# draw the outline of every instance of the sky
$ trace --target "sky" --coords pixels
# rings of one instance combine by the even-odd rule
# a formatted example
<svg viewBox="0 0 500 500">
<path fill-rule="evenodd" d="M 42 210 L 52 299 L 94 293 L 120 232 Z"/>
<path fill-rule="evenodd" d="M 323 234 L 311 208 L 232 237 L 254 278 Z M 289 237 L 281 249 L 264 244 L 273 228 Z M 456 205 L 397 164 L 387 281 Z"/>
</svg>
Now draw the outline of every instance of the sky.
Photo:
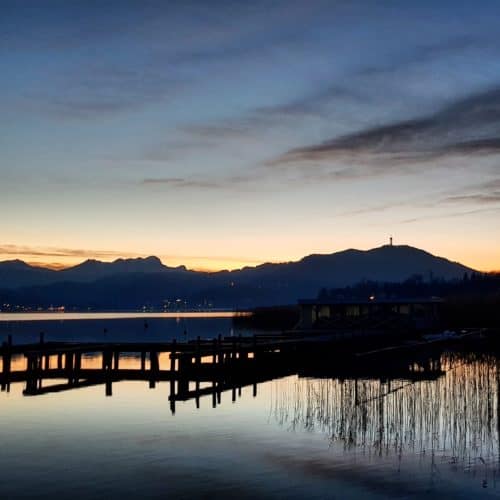
<svg viewBox="0 0 500 500">
<path fill-rule="evenodd" d="M 72 265 L 88 258 L 113 260 L 117 258 L 156 255 L 166 264 L 209 270 L 294 260 L 311 253 L 328 253 L 349 248 L 369 249 L 387 243 L 391 234 L 395 244 L 412 245 L 481 270 L 500 269 L 500 7 L 499 1 L 272 0 L 247 2 L 225 1 L 0 1 L 0 260 L 17 258 L 54 267 Z"/>
</svg>

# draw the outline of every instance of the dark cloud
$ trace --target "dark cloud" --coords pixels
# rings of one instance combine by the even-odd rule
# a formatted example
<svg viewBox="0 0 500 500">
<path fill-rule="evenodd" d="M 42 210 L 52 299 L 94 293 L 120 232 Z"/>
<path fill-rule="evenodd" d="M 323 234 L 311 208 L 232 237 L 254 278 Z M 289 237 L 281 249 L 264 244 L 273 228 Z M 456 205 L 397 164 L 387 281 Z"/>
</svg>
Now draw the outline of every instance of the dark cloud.
<svg viewBox="0 0 500 500">
<path fill-rule="evenodd" d="M 500 137 L 490 137 L 490 138 L 466 140 L 452 144 L 445 149 L 447 153 L 479 154 L 497 154 L 500 150 Z"/>
<path fill-rule="evenodd" d="M 491 42 L 487 37 L 476 37 L 469 35 L 460 35 L 430 43 L 422 43 L 386 60 L 377 60 L 363 61 L 359 66 L 340 77 L 332 75 L 318 81 L 313 89 L 303 95 L 274 105 L 257 107 L 239 116 L 221 119 L 213 123 L 193 124 L 178 128 L 192 138 L 187 147 L 193 146 L 203 148 L 212 147 L 214 143 L 241 138 L 260 137 L 279 127 L 294 128 L 302 120 L 308 117 L 321 118 L 338 123 L 347 122 L 352 114 L 351 106 L 362 106 L 377 98 L 370 91 L 375 76 L 382 76 L 393 80 L 412 69 L 426 67 L 435 62 L 460 54 L 469 49 L 477 50 L 487 48 Z M 407 155 L 400 160 L 411 160 L 411 155 Z"/>
<path fill-rule="evenodd" d="M 239 116 L 230 117 L 207 123 L 196 123 L 179 127 L 179 131 L 190 138 L 182 143 L 184 147 L 189 149 L 194 145 L 205 148 L 217 143 L 235 139 L 261 138 L 277 127 L 296 127 L 296 119 L 301 119 L 308 116 L 319 116 L 323 114 L 326 119 L 325 102 L 334 100 L 335 98 L 344 99 L 344 106 L 346 99 L 356 99 L 354 93 L 345 88 L 338 86 L 330 86 L 316 92 L 275 105 L 258 107 Z M 178 146 L 180 142 L 176 142 L 173 147 Z"/>
<path fill-rule="evenodd" d="M 306 162 L 320 162 L 342 160 L 346 162 L 353 161 L 371 164 L 375 167 L 381 162 L 380 170 L 385 171 L 393 165 L 423 162 L 446 156 L 459 154 L 463 155 L 496 154 L 500 152 L 500 88 L 495 89 L 462 99 L 429 116 L 372 127 L 316 144 L 291 150 L 269 163 L 273 166 Z"/>
<path fill-rule="evenodd" d="M 310 118 L 315 119 L 321 118 L 324 122 L 331 121 L 333 113 L 340 114 L 331 109 L 333 103 L 337 103 L 344 107 L 350 104 L 360 104 L 362 98 L 353 91 L 338 85 L 329 85 L 314 92 L 274 105 L 257 107 L 238 116 L 228 117 L 209 122 L 184 124 L 175 129 L 179 137 L 161 142 L 148 147 L 141 157 L 149 161 L 160 162 L 177 160 L 194 151 L 206 151 L 225 147 L 229 144 L 255 144 L 261 141 L 268 141 L 271 134 L 280 133 L 287 133 L 303 126 L 305 121 Z M 263 171 L 257 173 L 263 176 Z"/>
</svg>

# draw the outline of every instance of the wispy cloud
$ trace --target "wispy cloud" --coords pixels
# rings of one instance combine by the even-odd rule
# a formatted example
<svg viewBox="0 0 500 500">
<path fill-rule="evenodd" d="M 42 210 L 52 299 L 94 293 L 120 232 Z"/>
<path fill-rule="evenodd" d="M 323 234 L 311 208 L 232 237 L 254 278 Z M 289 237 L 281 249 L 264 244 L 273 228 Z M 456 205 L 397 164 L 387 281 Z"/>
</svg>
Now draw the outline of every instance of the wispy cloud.
<svg viewBox="0 0 500 500">
<path fill-rule="evenodd" d="M 135 110 L 190 89 L 192 85 L 208 80 L 224 67 L 229 74 L 234 73 L 234 65 L 247 61 L 261 60 L 264 51 L 268 57 L 278 57 L 277 53 L 299 50 L 306 41 L 297 39 L 295 28 L 310 16 L 315 17 L 321 9 L 320 3 L 312 10 L 300 2 L 287 2 L 286 9 L 287 15 L 283 16 L 284 5 L 281 1 L 269 6 L 267 2 L 255 2 L 251 4 L 209 5 L 202 2 L 183 2 L 173 5 L 147 2 L 140 5 L 110 5 L 104 10 L 82 5 L 67 5 L 54 9 L 35 6 L 20 6 L 7 10 L 0 23 L 4 36 L 3 50 L 26 51 L 37 54 L 38 50 L 49 51 L 51 55 L 51 71 L 47 71 L 45 53 L 39 69 L 42 80 L 50 73 L 50 85 L 42 92 L 35 86 L 22 94 L 25 108 L 65 119 L 84 119 Z M 279 21 L 280 29 L 274 29 Z"/>
<path fill-rule="evenodd" d="M 189 179 L 183 178 L 158 178 L 144 179 L 143 184 L 163 184 L 178 188 L 199 188 L 216 189 L 250 186 L 256 181 L 284 186 L 298 186 L 308 184 L 331 183 L 391 175 L 402 175 L 422 172 L 422 170 L 439 168 L 450 158 L 475 158 L 500 154 L 500 86 L 456 101 L 438 111 L 422 117 L 364 129 L 320 143 L 293 149 L 278 157 L 248 170 L 243 175 L 214 178 Z M 221 122 L 210 125 L 191 126 L 187 129 L 190 133 L 206 139 L 229 140 L 255 129 L 266 120 L 275 120 L 280 112 L 280 107 L 276 106 L 267 111 L 263 109 L 234 122 Z M 468 192 L 453 193 L 440 199 L 426 200 L 424 207 L 436 203 L 466 202 L 493 203 L 497 201 L 500 188 L 478 186 L 479 193 L 471 192 L 475 187 L 470 185 Z M 377 206 L 375 210 L 385 210 L 393 207 L 388 205 Z M 373 209 L 367 208 L 357 211 L 362 213 Z M 298 110 L 306 108 L 299 105 Z M 454 168 L 459 164 L 453 162 Z"/>
<path fill-rule="evenodd" d="M 196 178 L 168 177 L 146 178 L 142 180 L 141 184 L 147 186 L 163 186 L 178 189 L 221 189 L 238 186 L 248 186 L 250 182 L 250 178 L 243 176 L 230 176 L 219 179 L 215 178 L 210 179 L 206 178 Z"/>
<path fill-rule="evenodd" d="M 500 191 L 497 192 L 486 194 L 479 193 L 466 195 L 449 197 L 444 201 L 455 203 L 461 203 L 468 202 L 478 204 L 495 204 L 500 203 Z"/>
<path fill-rule="evenodd" d="M 448 38 L 429 43 L 423 41 L 415 46 L 399 55 L 392 58 L 386 62 L 370 63 L 366 65 L 358 71 L 357 75 L 373 78 L 374 76 L 387 75 L 392 75 L 423 65 L 428 65 L 434 62 L 444 59 L 448 60 L 456 55 L 462 57 L 468 50 L 483 50 L 491 47 L 495 48 L 495 40 L 487 35 L 482 35 L 460 34 Z"/>
<path fill-rule="evenodd" d="M 413 197 L 365 206 L 357 209 L 339 213 L 337 216 L 346 217 L 389 211 L 395 209 L 408 208 L 413 210 L 445 208 L 454 205 L 463 207 L 477 205 L 476 209 L 470 209 L 449 213 L 445 215 L 441 214 L 436 214 L 431 216 L 425 215 L 402 221 L 406 223 L 429 218 L 440 218 L 455 217 L 488 211 L 497 210 L 490 205 L 500 204 L 500 179 L 495 178 L 486 182 L 476 183 L 453 190 L 446 190 L 436 193 L 428 193 Z"/>
<path fill-rule="evenodd" d="M 115 260 L 121 258 L 128 258 L 147 257 L 148 255 L 140 253 L 117 251 L 81 249 L 58 247 L 44 247 L 8 244 L 0 245 L 0 262 L 4 259 L 21 259 L 35 266 L 41 266 L 56 269 L 62 269 L 74 265 L 84 259 L 97 259 L 107 261 Z M 193 255 L 187 254 L 183 255 L 167 254 L 160 253 L 159 256 L 163 262 L 172 265 L 185 265 L 190 269 L 194 269 L 213 272 L 215 269 L 228 268 L 232 269 L 250 265 L 262 264 L 262 260 L 254 257 L 227 255 Z"/>
<path fill-rule="evenodd" d="M 459 100 L 437 112 L 423 117 L 376 126 L 319 143 L 290 150 L 270 162 L 270 166 L 279 166 L 302 163 L 319 163 L 335 161 L 352 162 L 371 165 L 372 169 L 359 171 L 352 169 L 351 176 L 385 173 L 397 166 L 426 162 L 442 157 L 459 154 L 464 155 L 473 155 L 496 154 L 500 152 L 500 87 Z"/>
<path fill-rule="evenodd" d="M 163 186 L 170 187 L 180 189 L 198 188 L 207 189 L 217 189 L 221 187 L 221 184 L 214 181 L 206 180 L 198 180 L 179 178 L 174 178 L 166 177 L 164 178 L 147 178 L 142 181 L 142 185 Z"/>
<path fill-rule="evenodd" d="M 171 141 L 163 154 L 155 152 L 154 159 L 161 159 L 171 157 L 171 149 L 188 151 L 193 148 L 206 149 L 232 141 L 266 141 L 270 133 L 275 136 L 277 130 L 296 131 L 302 127 L 313 124 L 326 130 L 334 128 L 345 132 L 353 129 L 353 124 L 363 123 L 367 115 L 366 107 L 387 106 L 387 102 L 379 92 L 380 87 L 390 85 L 408 71 L 427 68 L 432 64 L 455 55 L 463 55 L 464 51 L 482 49 L 491 41 L 486 38 L 479 38 L 468 35 L 459 35 L 427 43 L 423 43 L 385 60 L 361 60 L 359 64 L 345 69 L 338 74 L 334 71 L 327 72 L 302 94 L 275 104 L 255 107 L 235 116 L 230 116 L 213 121 L 183 125 L 176 129 L 183 137 Z M 279 157 L 276 163 L 281 163 L 285 160 L 301 160 L 298 155 L 310 156 L 318 150 L 315 159 L 321 156 L 319 149 L 328 147 L 330 143 L 326 142 L 319 145 L 291 150 L 285 155 Z M 409 152 L 393 152 L 391 160 L 407 161 L 415 158 L 419 161 L 424 153 L 420 151 L 413 154 Z M 477 144 L 473 142 L 461 145 L 464 150 L 470 150 L 481 146 L 485 149 L 492 148 L 493 144 Z M 382 78 L 378 83 L 379 88 L 374 87 L 374 78 Z M 421 101 L 417 109 L 426 109 L 428 104 L 423 106 Z M 406 125 L 413 125 L 411 120 Z"/>
<path fill-rule="evenodd" d="M 38 257 L 67 258 L 101 258 L 105 259 L 123 257 L 135 257 L 142 256 L 139 254 L 133 254 L 116 251 L 80 249 L 75 249 L 60 247 L 47 247 L 27 246 L 11 244 L 0 245 L 0 255 L 9 256 L 27 256 Z"/>
<path fill-rule="evenodd" d="M 500 212 L 500 207 L 495 208 L 480 208 L 472 210 L 459 211 L 451 212 L 443 214 L 434 214 L 424 215 L 412 218 L 401 220 L 400 223 L 405 224 L 409 224 L 429 220 L 439 220 L 453 218 L 465 217 L 471 215 Z"/>
<path fill-rule="evenodd" d="M 34 91 L 25 95 L 23 99 L 24 105 L 58 118 L 69 119 L 90 119 L 95 117 L 112 115 L 131 110 L 137 110 L 147 105 L 161 101 L 176 94 L 185 82 L 180 78 L 174 78 L 171 70 L 167 67 L 158 66 L 152 63 L 143 62 L 135 70 L 115 65 L 94 64 L 76 69 L 74 73 L 60 75 L 54 85 L 58 88 L 58 93 Z"/>
<path fill-rule="evenodd" d="M 470 186 L 460 194 L 453 194 L 447 197 L 442 200 L 443 203 L 458 204 L 465 204 L 485 205 L 500 204 L 500 179 L 493 179 L 493 180 L 475 185 Z"/>
</svg>

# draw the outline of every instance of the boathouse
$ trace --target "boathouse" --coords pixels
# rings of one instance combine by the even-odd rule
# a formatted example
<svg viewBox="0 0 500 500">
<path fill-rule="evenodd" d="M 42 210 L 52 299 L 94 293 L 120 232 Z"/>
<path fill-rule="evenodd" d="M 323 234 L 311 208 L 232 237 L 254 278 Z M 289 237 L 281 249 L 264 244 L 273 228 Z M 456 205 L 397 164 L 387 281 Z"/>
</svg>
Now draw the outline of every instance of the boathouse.
<svg viewBox="0 0 500 500">
<path fill-rule="evenodd" d="M 299 329 L 377 329 L 398 327 L 419 330 L 431 329 L 439 326 L 440 310 L 443 300 L 435 297 L 429 298 L 377 298 L 372 296 L 365 300 L 325 298 L 299 300 L 300 316 Z"/>
</svg>

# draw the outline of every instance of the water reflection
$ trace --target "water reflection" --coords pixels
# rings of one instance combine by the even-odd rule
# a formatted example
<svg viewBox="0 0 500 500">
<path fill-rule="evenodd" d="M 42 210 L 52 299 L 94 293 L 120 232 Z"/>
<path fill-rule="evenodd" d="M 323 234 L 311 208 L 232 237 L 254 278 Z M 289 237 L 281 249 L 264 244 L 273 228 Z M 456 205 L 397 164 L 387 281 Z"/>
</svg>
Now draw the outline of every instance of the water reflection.
<svg viewBox="0 0 500 500">
<path fill-rule="evenodd" d="M 445 353 L 427 361 L 401 360 L 401 366 L 340 364 L 339 360 L 321 365 L 297 358 L 297 366 L 264 374 L 239 374 L 228 371 L 224 378 L 211 381 L 176 381 L 172 392 L 170 379 L 156 383 L 156 390 L 149 390 L 147 377 L 143 378 L 141 356 L 130 354 L 120 357 L 120 377 L 112 378 L 113 397 L 105 397 L 107 379 L 94 379 L 98 387 L 70 384 L 67 379 L 44 379 L 42 389 L 64 382 L 64 392 L 50 393 L 41 391 L 37 397 L 24 397 L 26 381 L 13 382 L 11 394 L 1 393 L 0 434 L 6 452 L 0 457 L 0 469 L 13 480 L 4 482 L 0 488 L 1 497 L 18 498 L 17 487 L 28 473 L 33 483 L 23 489 L 29 499 L 41 488 L 57 497 L 59 489 L 79 488 L 93 498 L 97 487 L 107 497 L 125 496 L 136 487 L 137 473 L 150 479 L 135 496 L 166 497 L 165 484 L 171 497 L 198 498 L 208 491 L 216 498 L 234 497 L 235 492 L 247 489 L 248 497 L 283 498 L 330 498 L 333 490 L 342 498 L 460 497 L 473 498 L 498 494 L 499 460 L 499 362 L 493 355 Z M 102 370 L 102 356 L 83 356 L 80 370 Z M 12 376 L 26 368 L 24 356 L 12 360 Z M 173 393 L 177 398 L 176 415 L 170 413 Z M 49 366 L 57 372 L 57 357 L 49 357 Z M 160 368 L 168 368 L 170 360 L 166 357 L 160 358 Z M 72 463 L 67 476 L 58 473 Z M 88 469 L 81 473 L 82 462 Z"/>
<path fill-rule="evenodd" d="M 463 354 L 442 354 L 440 362 L 444 375 L 434 380 L 419 381 L 371 379 L 303 379 L 299 378 L 279 380 L 273 383 L 272 400 L 272 414 L 279 424 L 293 431 L 320 431 L 328 436 L 334 446 L 340 445 L 345 452 L 360 450 L 364 456 L 391 457 L 401 460 L 405 456 L 428 456 L 433 467 L 436 462 L 447 462 L 453 469 L 483 474 L 483 487 L 487 487 L 489 479 L 496 481 L 499 473 L 500 377 L 500 361 L 493 355 Z"/>
</svg>

